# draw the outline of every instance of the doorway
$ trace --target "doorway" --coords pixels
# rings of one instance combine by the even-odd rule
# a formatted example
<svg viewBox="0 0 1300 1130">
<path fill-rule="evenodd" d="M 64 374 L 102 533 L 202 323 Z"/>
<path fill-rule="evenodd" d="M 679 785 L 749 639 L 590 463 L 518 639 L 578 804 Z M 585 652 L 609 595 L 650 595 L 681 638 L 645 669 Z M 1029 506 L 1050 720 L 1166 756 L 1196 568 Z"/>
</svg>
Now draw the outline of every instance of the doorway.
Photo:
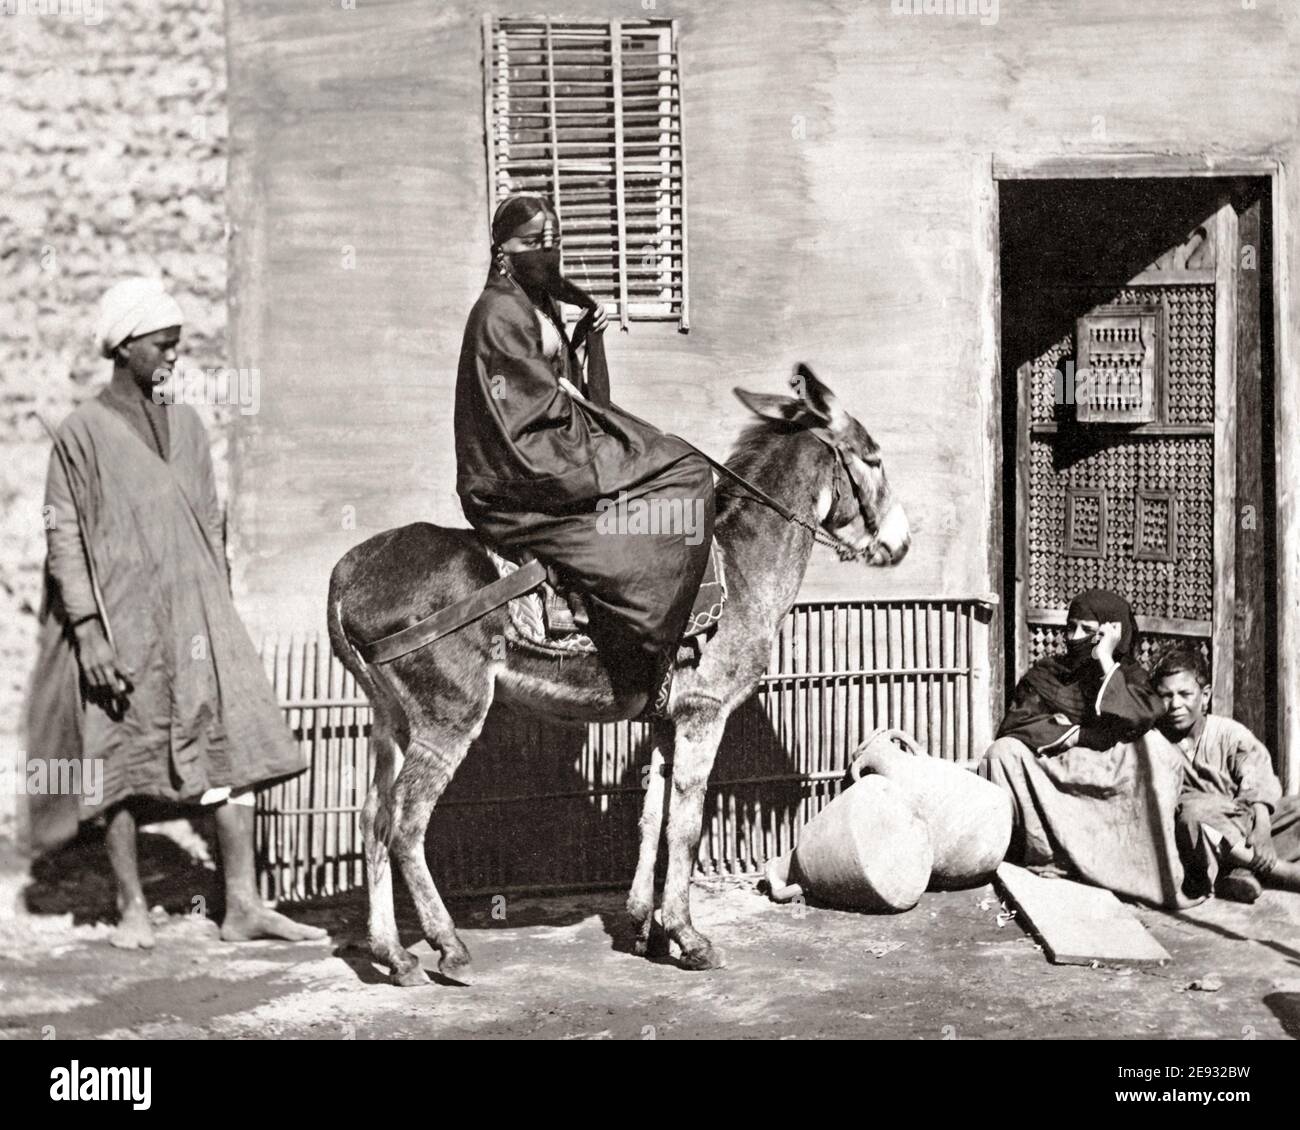
<svg viewBox="0 0 1300 1130">
<path fill-rule="evenodd" d="M 1177 641 L 1200 647 L 1212 666 L 1215 711 L 1239 719 L 1277 751 L 1277 622 L 1271 218 L 1269 177 L 1197 177 L 1003 180 L 999 182 L 1002 373 L 1004 624 L 1006 694 L 1033 661 L 1062 649 L 1066 606 L 1074 594 L 1089 587 L 1112 588 L 1131 601 L 1143 636 L 1139 659 L 1150 667 L 1161 649 Z"/>
</svg>

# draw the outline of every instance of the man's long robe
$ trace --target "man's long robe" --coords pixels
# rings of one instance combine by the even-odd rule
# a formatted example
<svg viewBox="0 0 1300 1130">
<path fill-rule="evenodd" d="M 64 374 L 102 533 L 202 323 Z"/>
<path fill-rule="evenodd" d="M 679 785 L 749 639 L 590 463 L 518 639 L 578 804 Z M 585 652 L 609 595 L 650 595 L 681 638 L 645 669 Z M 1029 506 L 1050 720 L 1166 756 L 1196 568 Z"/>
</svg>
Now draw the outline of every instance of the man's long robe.
<svg viewBox="0 0 1300 1130">
<path fill-rule="evenodd" d="M 510 279 L 494 270 L 469 318 L 459 361 L 454 423 L 458 467 L 457 488 L 467 520 L 478 530 L 507 549 L 526 550 L 557 570 L 586 596 L 592 619 L 591 630 L 606 663 L 616 670 L 626 662 L 628 678 L 638 678 L 679 639 L 708 560 L 714 513 L 712 470 L 707 463 L 680 440 L 617 411 L 597 412 L 562 388 L 561 377 L 581 388 L 582 376 L 567 340 L 548 357 L 540 318 L 545 317 Z M 626 532 L 611 528 L 610 511 L 599 508 L 600 500 L 620 500 L 631 509 L 653 500 L 690 511 L 694 531 Z"/>
<path fill-rule="evenodd" d="M 227 586 L 221 522 L 207 437 L 194 409 L 178 404 L 167 409 L 167 461 L 102 395 L 81 405 L 58 428 L 72 481 L 55 455 L 51 457 L 46 496 L 48 540 L 45 599 L 34 675 L 25 720 L 27 760 L 99 759 L 103 774 L 102 797 L 35 795 L 29 798 L 29 839 L 37 851 L 53 847 L 75 833 L 77 823 L 130 796 L 196 803 L 209 789 L 264 784 L 303 771 L 306 762 L 284 724 L 253 645 L 234 608 Z M 82 510 L 120 669 L 133 668 L 128 706 L 116 720 L 99 703 L 86 701 L 73 645 L 72 625 L 97 612 L 71 492 Z M 95 779 L 87 766 L 82 781 Z"/>
</svg>

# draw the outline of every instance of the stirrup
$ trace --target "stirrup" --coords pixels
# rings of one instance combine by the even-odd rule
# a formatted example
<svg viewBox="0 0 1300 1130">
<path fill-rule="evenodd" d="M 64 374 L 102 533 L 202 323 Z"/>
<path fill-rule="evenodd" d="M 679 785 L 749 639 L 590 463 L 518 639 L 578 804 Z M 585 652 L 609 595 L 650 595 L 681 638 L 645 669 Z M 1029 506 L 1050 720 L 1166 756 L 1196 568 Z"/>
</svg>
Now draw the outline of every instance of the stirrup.
<svg viewBox="0 0 1300 1130">
<path fill-rule="evenodd" d="M 666 718 L 675 672 L 675 663 L 672 656 L 666 656 L 662 663 L 662 675 L 653 683 L 656 688 L 648 698 L 645 706 L 641 712 L 631 720 L 636 721 L 651 721 Z"/>
</svg>

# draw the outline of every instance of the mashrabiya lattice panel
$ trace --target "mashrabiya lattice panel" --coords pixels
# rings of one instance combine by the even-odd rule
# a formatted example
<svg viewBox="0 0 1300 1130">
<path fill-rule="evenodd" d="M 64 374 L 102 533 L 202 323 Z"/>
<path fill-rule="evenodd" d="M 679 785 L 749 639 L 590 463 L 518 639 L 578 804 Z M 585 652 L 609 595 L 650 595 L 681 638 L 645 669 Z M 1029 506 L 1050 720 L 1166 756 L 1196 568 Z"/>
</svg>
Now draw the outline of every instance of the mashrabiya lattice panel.
<svg viewBox="0 0 1300 1130">
<path fill-rule="evenodd" d="M 1106 587 L 1126 595 L 1138 615 L 1205 620 L 1212 617 L 1213 553 L 1213 442 L 1211 437 L 1166 437 L 1136 438 L 1097 450 L 1058 472 L 1053 466 L 1051 441 L 1035 438 L 1030 453 L 1030 502 L 1028 519 L 1030 607 L 1064 609 L 1075 594 L 1089 587 Z M 1175 493 L 1178 498 L 1176 532 L 1177 557 L 1174 561 L 1136 560 L 1133 551 L 1138 488 Z M 1108 508 L 1104 556 L 1097 557 L 1063 556 L 1066 491 L 1072 488 L 1102 488 Z"/>
</svg>

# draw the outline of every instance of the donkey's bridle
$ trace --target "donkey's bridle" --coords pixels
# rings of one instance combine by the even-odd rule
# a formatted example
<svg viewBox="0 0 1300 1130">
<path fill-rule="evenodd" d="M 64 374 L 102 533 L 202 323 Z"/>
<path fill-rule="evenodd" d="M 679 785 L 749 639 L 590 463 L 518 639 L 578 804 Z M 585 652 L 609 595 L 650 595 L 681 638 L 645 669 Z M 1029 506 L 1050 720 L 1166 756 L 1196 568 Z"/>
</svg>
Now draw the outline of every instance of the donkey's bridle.
<svg viewBox="0 0 1300 1130">
<path fill-rule="evenodd" d="M 872 536 L 872 541 L 864 548 L 858 549 L 846 540 L 819 526 L 815 527 L 795 517 L 798 524 L 811 529 L 815 540 L 833 549 L 842 560 L 864 559 L 875 551 L 879 543 L 877 525 L 869 516 L 866 505 L 843 444 L 825 439 L 814 432 L 817 438 L 831 448 L 837 456 L 838 464 L 848 479 L 853 497 L 865 527 Z M 833 514 L 838 506 L 840 492 L 837 474 L 832 481 L 832 501 L 829 513 Z"/>
<path fill-rule="evenodd" d="M 878 549 L 879 541 L 876 523 L 869 518 L 866 506 L 842 444 L 812 432 L 818 440 L 833 450 L 847 477 L 865 527 L 872 535 L 872 541 L 865 547 L 859 548 L 821 526 L 809 522 L 724 464 L 712 458 L 679 436 L 674 436 L 702 457 L 716 470 L 742 487 L 757 501 L 773 510 L 786 520 L 809 531 L 816 542 L 834 550 L 842 561 L 865 559 Z M 832 500 L 830 514 L 837 508 L 840 493 L 837 474 L 832 482 Z"/>
<path fill-rule="evenodd" d="M 713 469 L 740 486 L 757 501 L 771 509 L 787 521 L 808 530 L 816 542 L 834 550 L 842 561 L 868 558 L 879 546 L 877 524 L 870 518 L 843 445 L 811 430 L 814 436 L 833 450 L 848 479 L 866 529 L 874 536 L 866 547 L 858 548 L 820 526 L 807 521 L 744 477 L 678 435 L 669 434 L 705 460 Z M 595 405 L 564 378 L 559 382 L 570 395 L 580 400 L 597 415 L 612 414 L 620 415 L 646 427 L 654 427 L 626 410 L 615 405 Z M 833 497 L 831 510 L 833 514 L 839 494 L 837 482 L 832 482 Z"/>
</svg>

